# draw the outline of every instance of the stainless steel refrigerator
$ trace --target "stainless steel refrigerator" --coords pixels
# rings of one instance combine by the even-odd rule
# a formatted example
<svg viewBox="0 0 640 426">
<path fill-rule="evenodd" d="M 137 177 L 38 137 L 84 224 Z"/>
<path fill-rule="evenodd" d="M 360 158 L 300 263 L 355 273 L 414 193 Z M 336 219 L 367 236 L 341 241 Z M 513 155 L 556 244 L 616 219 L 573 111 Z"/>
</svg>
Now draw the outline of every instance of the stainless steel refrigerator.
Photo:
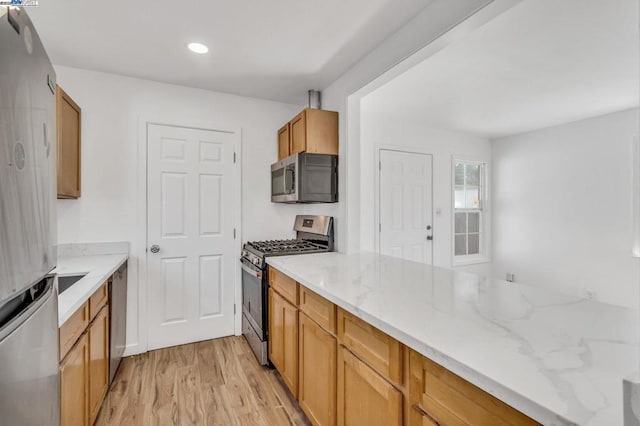
<svg viewBox="0 0 640 426">
<path fill-rule="evenodd" d="M 55 74 L 36 31 L 24 10 L 17 7 L 0 6 L 0 423 L 4 426 L 59 425 L 59 362 L 56 283 L 51 273 L 56 264 L 55 242 L 56 238 L 55 213 L 56 184 L 55 121 Z"/>
</svg>

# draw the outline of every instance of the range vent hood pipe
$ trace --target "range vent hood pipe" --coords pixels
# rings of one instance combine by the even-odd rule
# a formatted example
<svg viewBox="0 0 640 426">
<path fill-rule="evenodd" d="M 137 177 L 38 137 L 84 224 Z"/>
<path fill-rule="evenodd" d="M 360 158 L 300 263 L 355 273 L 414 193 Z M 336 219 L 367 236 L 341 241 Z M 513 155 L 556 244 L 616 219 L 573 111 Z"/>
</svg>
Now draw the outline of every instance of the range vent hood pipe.
<svg viewBox="0 0 640 426">
<path fill-rule="evenodd" d="M 308 107 L 310 108 L 317 109 L 321 109 L 321 92 L 316 90 L 309 90 L 308 93 Z"/>
</svg>

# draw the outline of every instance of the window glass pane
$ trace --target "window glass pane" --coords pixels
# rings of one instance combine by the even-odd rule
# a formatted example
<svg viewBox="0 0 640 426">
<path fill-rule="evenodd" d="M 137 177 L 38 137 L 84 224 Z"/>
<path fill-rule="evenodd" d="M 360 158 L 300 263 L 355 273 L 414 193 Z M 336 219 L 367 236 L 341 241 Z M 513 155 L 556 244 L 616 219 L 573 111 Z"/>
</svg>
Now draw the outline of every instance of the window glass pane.
<svg viewBox="0 0 640 426">
<path fill-rule="evenodd" d="M 464 185 L 464 164 L 460 163 L 456 163 L 455 166 L 455 185 Z"/>
<path fill-rule="evenodd" d="M 464 207 L 470 209 L 476 209 L 480 207 L 479 196 L 479 188 L 471 188 L 467 187 L 465 190 L 466 194 L 466 201 Z"/>
<path fill-rule="evenodd" d="M 474 212 L 470 213 L 468 213 L 468 232 L 480 232 L 480 223 L 479 225 L 480 217 L 480 213 Z"/>
<path fill-rule="evenodd" d="M 470 255 L 475 254 L 479 254 L 479 234 L 469 234 L 468 237 L 468 254 Z"/>
<path fill-rule="evenodd" d="M 466 255 L 467 253 L 466 246 L 467 240 L 466 242 L 467 236 L 465 235 L 459 235 L 455 236 L 455 254 L 456 256 L 461 255 Z"/>
<path fill-rule="evenodd" d="M 466 164 L 465 166 L 466 174 L 465 172 L 466 178 L 466 185 L 478 186 L 480 183 L 480 166 L 473 164 Z"/>
<path fill-rule="evenodd" d="M 466 224 L 467 219 L 466 218 L 467 214 L 465 213 L 455 213 L 455 233 L 459 234 L 460 233 L 466 233 L 467 231 L 467 222 Z"/>
<path fill-rule="evenodd" d="M 455 208 L 465 208 L 465 199 L 464 188 L 462 187 L 456 187 L 455 192 Z"/>
</svg>

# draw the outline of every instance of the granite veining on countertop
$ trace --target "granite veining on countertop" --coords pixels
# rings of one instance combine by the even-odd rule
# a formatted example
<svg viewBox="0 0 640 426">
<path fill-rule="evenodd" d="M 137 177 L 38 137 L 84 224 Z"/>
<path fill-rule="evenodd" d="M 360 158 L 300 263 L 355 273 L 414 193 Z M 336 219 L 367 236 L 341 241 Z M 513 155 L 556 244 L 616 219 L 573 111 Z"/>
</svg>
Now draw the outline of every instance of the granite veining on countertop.
<svg viewBox="0 0 640 426">
<path fill-rule="evenodd" d="M 77 252 L 72 249 L 68 251 L 69 257 L 59 256 L 56 269 L 53 271 L 61 277 L 87 274 L 58 297 L 58 325 L 62 325 L 114 272 L 128 260 L 128 253 L 116 254 L 91 254 L 97 252 L 93 249 L 86 249 L 86 245 L 82 245 L 82 250 Z"/>
<path fill-rule="evenodd" d="M 545 425 L 623 425 L 623 378 L 637 371 L 639 363 L 638 311 L 552 292 L 547 289 L 508 282 L 370 253 L 345 254 L 324 253 L 266 258 L 268 263 L 324 297 Z"/>
</svg>

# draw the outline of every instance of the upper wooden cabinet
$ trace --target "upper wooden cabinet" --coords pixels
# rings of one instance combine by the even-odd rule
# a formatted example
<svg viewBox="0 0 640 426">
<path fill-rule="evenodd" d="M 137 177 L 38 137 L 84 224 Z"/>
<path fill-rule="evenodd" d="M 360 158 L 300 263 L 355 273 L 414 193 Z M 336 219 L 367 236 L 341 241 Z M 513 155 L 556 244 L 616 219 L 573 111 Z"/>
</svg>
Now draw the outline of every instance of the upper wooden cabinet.
<svg viewBox="0 0 640 426">
<path fill-rule="evenodd" d="M 280 160 L 290 155 L 301 152 L 338 155 L 338 112 L 307 108 L 302 111 L 288 123 L 278 131 L 278 159 Z"/>
<path fill-rule="evenodd" d="M 278 161 L 282 160 L 290 155 L 291 148 L 290 143 L 291 145 L 290 130 L 290 123 L 286 123 L 278 132 Z"/>
<path fill-rule="evenodd" d="M 65 91 L 58 85 L 56 94 L 57 136 L 57 190 L 58 198 L 69 198 L 76 199 L 80 197 L 81 193 L 81 109 Z"/>
</svg>

